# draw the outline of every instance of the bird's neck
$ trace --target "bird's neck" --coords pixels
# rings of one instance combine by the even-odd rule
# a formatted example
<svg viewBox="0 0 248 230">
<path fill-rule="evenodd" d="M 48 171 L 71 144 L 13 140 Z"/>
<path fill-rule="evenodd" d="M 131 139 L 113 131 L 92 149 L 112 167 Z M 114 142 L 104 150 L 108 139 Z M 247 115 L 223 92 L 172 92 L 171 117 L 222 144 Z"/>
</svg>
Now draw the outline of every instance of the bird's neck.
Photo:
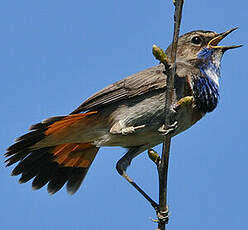
<svg viewBox="0 0 248 230">
<path fill-rule="evenodd" d="M 205 48 L 198 53 L 198 58 L 200 61 L 198 66 L 203 76 L 208 78 L 211 80 L 219 87 L 220 69 L 220 62 L 221 56 L 215 56 L 214 51 L 214 49 Z"/>
<path fill-rule="evenodd" d="M 203 49 L 198 55 L 198 57 L 200 61 L 198 65 L 201 75 L 193 79 L 193 91 L 197 106 L 204 113 L 213 111 L 216 107 L 218 103 L 219 95 L 219 89 L 220 67 L 220 60 L 217 60 L 213 59 L 213 54 L 211 49 Z"/>
</svg>

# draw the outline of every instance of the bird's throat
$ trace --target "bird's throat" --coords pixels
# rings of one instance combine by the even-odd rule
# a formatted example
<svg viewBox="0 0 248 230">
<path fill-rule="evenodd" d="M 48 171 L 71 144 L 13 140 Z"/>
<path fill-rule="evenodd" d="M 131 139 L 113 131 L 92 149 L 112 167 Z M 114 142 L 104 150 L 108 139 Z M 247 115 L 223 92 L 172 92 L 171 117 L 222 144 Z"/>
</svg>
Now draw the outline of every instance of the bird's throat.
<svg viewBox="0 0 248 230">
<path fill-rule="evenodd" d="M 204 65 L 200 67 L 201 76 L 193 79 L 193 91 L 194 97 L 196 101 L 197 107 L 204 113 L 213 111 L 216 107 L 218 103 L 219 95 L 219 68 L 217 67 L 212 63 L 208 64 L 209 65 Z"/>
</svg>

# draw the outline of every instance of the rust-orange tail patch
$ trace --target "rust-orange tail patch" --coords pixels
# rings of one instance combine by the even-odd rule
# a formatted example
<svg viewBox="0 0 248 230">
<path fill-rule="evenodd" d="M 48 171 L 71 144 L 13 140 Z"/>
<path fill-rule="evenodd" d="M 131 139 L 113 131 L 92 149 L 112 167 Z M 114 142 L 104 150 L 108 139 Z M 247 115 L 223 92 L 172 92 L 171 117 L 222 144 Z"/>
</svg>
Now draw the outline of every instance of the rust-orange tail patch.
<svg viewBox="0 0 248 230">
<path fill-rule="evenodd" d="M 51 151 L 54 156 L 54 160 L 60 164 L 65 166 L 72 167 L 77 167 L 88 168 L 91 164 L 95 157 L 98 150 L 98 148 L 88 143 L 80 144 L 64 144 L 56 146 L 52 151 Z"/>
<path fill-rule="evenodd" d="M 75 114 L 69 115 L 60 120 L 53 123 L 54 124 L 49 125 L 47 130 L 45 131 L 45 135 L 48 135 L 53 133 L 56 132 L 63 130 L 63 128 L 67 127 L 83 119 L 84 118 L 97 113 L 97 111 L 91 111 L 93 112 L 89 112 L 82 114 Z"/>
<path fill-rule="evenodd" d="M 99 148 L 90 143 L 69 143 L 52 146 L 34 148 L 34 146 L 48 136 L 55 133 L 59 134 L 62 131 L 67 127 L 77 125 L 77 122 L 85 118 L 85 122 L 88 122 L 87 117 L 97 113 L 97 111 L 93 111 L 82 114 L 76 114 L 50 118 L 45 120 L 40 123 L 34 125 L 29 129 L 32 131 L 20 137 L 16 140 L 17 142 L 8 148 L 4 156 L 9 157 L 6 161 L 7 166 L 11 165 L 19 161 L 18 165 L 12 170 L 12 175 L 17 175 L 21 174 L 20 183 L 24 183 L 34 178 L 32 185 L 34 189 L 39 189 L 48 183 L 48 191 L 53 194 L 62 188 L 65 183 L 67 183 L 67 191 L 72 194 L 76 192 L 80 186 L 99 149 Z"/>
<path fill-rule="evenodd" d="M 75 193 L 80 186 L 88 171 L 88 170 L 92 163 L 99 149 L 99 148 L 89 143 L 73 143 L 71 144 L 64 144 L 56 146 L 50 151 L 53 156 L 53 161 L 59 164 L 60 167 L 65 168 L 72 168 L 81 169 L 80 173 L 78 173 L 68 178 L 67 187 L 67 191 L 72 194 Z M 59 177 L 49 182 L 48 187 L 48 191 L 53 194 L 59 190 L 63 186 L 66 181 L 66 176 L 62 184 L 60 181 L 64 176 L 59 175 Z M 34 181 L 33 186 L 35 188 L 37 182 Z"/>
</svg>

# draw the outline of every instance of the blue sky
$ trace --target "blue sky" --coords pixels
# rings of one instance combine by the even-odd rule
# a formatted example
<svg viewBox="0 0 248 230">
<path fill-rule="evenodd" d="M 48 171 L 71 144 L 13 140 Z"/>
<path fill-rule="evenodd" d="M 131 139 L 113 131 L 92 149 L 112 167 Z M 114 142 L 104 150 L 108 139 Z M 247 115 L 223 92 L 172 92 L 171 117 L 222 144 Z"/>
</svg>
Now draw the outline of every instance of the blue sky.
<svg viewBox="0 0 248 230">
<path fill-rule="evenodd" d="M 166 49 L 172 39 L 174 10 L 171 1 L 159 0 L 151 1 L 77 0 L 73 1 L 57 0 L 49 1 L 13 0 L 2 2 L 0 12 L 0 26 L 1 30 L 0 47 L 0 67 L 1 83 L 0 87 L 1 123 L 1 153 L 15 140 L 15 138 L 26 132 L 30 125 L 50 116 L 67 114 L 77 107 L 81 102 L 98 90 L 124 77 L 153 65 L 157 64 L 151 53 L 151 48 L 154 43 Z M 221 100 L 216 110 L 204 118 L 192 128 L 174 138 L 172 142 L 169 175 L 169 203 L 171 218 L 167 229 L 245 229 L 247 225 L 248 186 L 247 181 L 248 166 L 247 141 L 247 90 L 246 86 L 247 46 L 226 53 L 222 61 Z M 71 229 L 75 230 L 90 229 L 155 229 L 156 225 L 150 221 L 150 217 L 154 218 L 155 214 L 149 204 L 116 173 L 115 164 L 126 150 L 119 148 L 102 148 L 96 158 L 80 190 L 73 196 L 68 195 L 64 188 L 54 196 L 48 195 L 45 188 L 38 191 L 32 191 L 30 183 L 19 185 L 17 177 L 10 177 L 11 168 L 5 168 L 3 154 L 0 158 L 2 167 L 0 167 L 1 195 L 0 199 L 1 229 L 13 230 L 18 229 Z M 239 25 L 238 30 L 225 39 L 224 44 L 247 44 L 247 1 L 234 1 L 193 0 L 185 2 L 184 7 L 181 34 L 196 29 L 214 30 L 218 33 Z M 134 160 L 128 172 L 155 200 L 158 195 L 158 181 L 155 167 L 144 152 Z M 156 148 L 159 152 L 161 147 Z"/>
</svg>

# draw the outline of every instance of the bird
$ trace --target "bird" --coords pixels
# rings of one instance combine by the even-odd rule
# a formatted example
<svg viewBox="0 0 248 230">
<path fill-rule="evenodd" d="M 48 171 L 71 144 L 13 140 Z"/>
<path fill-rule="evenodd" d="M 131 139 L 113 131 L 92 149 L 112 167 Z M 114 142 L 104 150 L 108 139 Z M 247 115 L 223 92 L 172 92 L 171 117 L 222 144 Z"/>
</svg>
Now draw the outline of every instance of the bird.
<svg viewBox="0 0 248 230">
<path fill-rule="evenodd" d="M 163 142 L 168 130 L 163 129 L 165 105 L 166 82 L 167 76 L 164 65 L 161 63 L 127 77 L 102 89 L 86 100 L 81 105 L 68 115 L 51 117 L 31 126 L 29 132 L 16 139 L 16 142 L 9 147 L 6 152 L 6 167 L 17 163 L 12 172 L 13 176 L 21 175 L 19 182 L 24 183 L 32 179 L 32 188 L 36 190 L 41 188 L 47 184 L 47 189 L 50 194 L 54 194 L 65 185 L 69 194 L 74 194 L 79 188 L 100 148 L 106 146 L 120 146 L 128 150 L 115 166 L 120 175 L 125 175 L 128 167 L 136 156 L 149 149 Z M 207 114 L 215 109 L 219 100 L 220 65 L 223 54 L 228 50 L 240 47 L 242 45 L 220 46 L 219 41 L 238 28 L 234 28 L 221 33 L 204 30 L 195 30 L 179 36 L 176 57 L 176 73 L 174 83 L 175 99 L 171 109 L 173 113 L 172 123 L 176 121 L 171 133 L 173 137 L 189 128 Z M 168 64 L 173 67 L 171 56 L 172 44 L 164 51 L 168 57 Z"/>
</svg>

